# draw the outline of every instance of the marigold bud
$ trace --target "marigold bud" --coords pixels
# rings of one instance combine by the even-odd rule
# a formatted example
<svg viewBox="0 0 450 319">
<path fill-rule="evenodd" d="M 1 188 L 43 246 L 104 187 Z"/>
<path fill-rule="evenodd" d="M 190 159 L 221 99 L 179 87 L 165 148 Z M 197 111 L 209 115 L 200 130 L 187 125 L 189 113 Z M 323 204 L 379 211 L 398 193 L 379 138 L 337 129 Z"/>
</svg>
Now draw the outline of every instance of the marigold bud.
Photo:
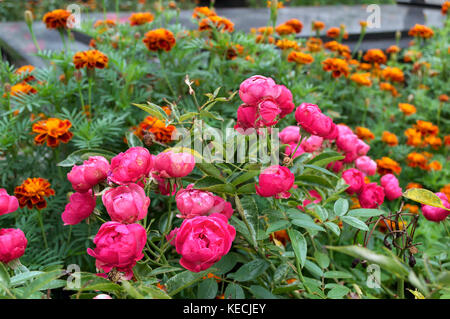
<svg viewBox="0 0 450 319">
<path fill-rule="evenodd" d="M 28 26 L 30 26 L 33 22 L 33 15 L 31 11 L 29 10 L 25 10 L 24 15 L 25 21 Z"/>
</svg>

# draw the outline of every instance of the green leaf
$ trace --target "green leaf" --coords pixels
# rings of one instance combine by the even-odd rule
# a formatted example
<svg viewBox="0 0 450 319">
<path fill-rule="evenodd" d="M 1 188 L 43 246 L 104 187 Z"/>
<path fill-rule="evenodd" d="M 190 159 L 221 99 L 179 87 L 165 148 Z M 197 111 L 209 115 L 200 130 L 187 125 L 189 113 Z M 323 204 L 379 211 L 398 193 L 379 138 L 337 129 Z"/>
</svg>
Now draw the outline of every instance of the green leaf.
<svg viewBox="0 0 450 319">
<path fill-rule="evenodd" d="M 4 287 L 8 288 L 10 284 L 10 278 L 7 270 L 5 266 L 1 261 L 0 264 L 0 285 Z"/>
<path fill-rule="evenodd" d="M 324 273 L 324 277 L 327 278 L 353 278 L 353 277 L 350 273 L 342 271 L 328 271 Z"/>
<path fill-rule="evenodd" d="M 200 299 L 213 299 L 217 296 L 218 286 L 217 282 L 212 278 L 210 278 L 201 282 L 198 286 L 198 290 L 197 297 Z"/>
<path fill-rule="evenodd" d="M 238 176 L 233 180 L 230 182 L 235 186 L 236 186 L 245 182 L 251 179 L 252 179 L 260 174 L 260 170 L 250 170 Z M 254 185 L 254 182 L 253 183 Z"/>
<path fill-rule="evenodd" d="M 362 218 L 366 219 L 372 217 L 379 216 L 385 214 L 385 211 L 377 209 L 353 209 L 355 210 L 350 210 L 347 215 L 349 216 Z"/>
<path fill-rule="evenodd" d="M 214 272 L 215 268 L 196 273 L 187 270 L 172 277 L 167 281 L 166 285 L 170 296 L 174 296 L 175 295 L 186 288 L 191 286 L 195 283 L 200 280 L 210 272 Z"/>
<path fill-rule="evenodd" d="M 252 285 L 251 287 L 250 285 L 250 290 L 254 296 L 258 299 L 279 299 L 274 295 L 270 292 L 270 291 L 263 287 L 256 285 Z"/>
<path fill-rule="evenodd" d="M 345 156 L 337 152 L 331 151 L 329 152 L 324 152 L 315 157 L 308 162 L 306 163 L 311 165 L 313 164 L 316 166 L 321 166 L 323 167 L 329 164 L 329 163 L 343 159 Z"/>
<path fill-rule="evenodd" d="M 136 106 L 141 109 L 153 116 L 164 122 L 169 119 L 167 114 L 166 113 L 162 108 L 155 104 L 148 102 L 146 103 L 149 105 L 138 104 L 132 103 L 132 105 Z"/>
<path fill-rule="evenodd" d="M 305 174 L 308 170 L 314 170 L 319 171 L 325 174 L 335 178 L 340 179 L 338 178 L 340 177 L 335 174 L 324 168 L 314 165 L 306 164 L 305 166 L 304 164 L 305 170 L 304 169 Z"/>
<path fill-rule="evenodd" d="M 36 292 L 40 291 L 42 289 L 47 285 L 54 280 L 58 278 L 63 274 L 61 270 L 53 270 L 55 271 L 48 272 L 37 276 L 25 289 L 21 297 L 22 299 L 26 299 Z"/>
<path fill-rule="evenodd" d="M 215 178 L 224 182 L 225 182 L 225 178 L 222 175 L 220 171 L 214 164 L 208 163 L 197 163 L 196 166 L 198 168 L 208 175 L 209 175 Z"/>
<path fill-rule="evenodd" d="M 323 276 L 323 272 L 321 268 L 315 263 L 307 259 L 305 263 L 305 268 L 313 275 L 320 278 L 321 277 Z"/>
<path fill-rule="evenodd" d="M 133 284 L 126 280 L 123 280 L 121 283 L 128 295 L 134 298 L 135 299 L 145 299 L 145 296 L 140 293 Z"/>
<path fill-rule="evenodd" d="M 75 288 L 67 287 L 65 288 L 69 290 L 89 291 L 93 291 L 114 292 L 118 292 L 122 290 L 121 286 L 110 281 L 104 278 L 97 276 L 94 274 L 83 272 L 78 273 L 81 282 L 79 288 L 73 287 Z"/>
<path fill-rule="evenodd" d="M 316 261 L 320 267 L 324 269 L 328 267 L 330 263 L 330 260 L 327 254 L 316 251 L 314 254 Z"/>
<path fill-rule="evenodd" d="M 355 246 L 342 246 L 338 247 L 334 246 L 328 246 L 325 248 L 332 250 L 340 252 L 351 256 L 359 259 L 366 260 L 370 263 L 374 263 L 380 265 L 381 268 L 394 274 L 398 277 L 403 278 L 407 277 L 409 273 L 408 267 L 402 263 L 399 259 L 392 256 L 389 257 L 381 254 L 376 253 L 366 248 L 353 245 Z"/>
<path fill-rule="evenodd" d="M 349 208 L 349 204 L 347 200 L 342 198 L 340 198 L 335 202 L 334 207 L 334 211 L 336 216 L 342 216 L 346 214 Z"/>
<path fill-rule="evenodd" d="M 253 181 L 252 183 L 246 184 L 238 188 L 236 192 L 238 194 L 254 194 L 256 193 L 255 184 Z"/>
<path fill-rule="evenodd" d="M 301 175 L 295 177 L 295 184 L 298 185 L 304 186 L 319 187 L 333 188 L 333 187 L 328 180 L 320 176 L 316 175 Z"/>
<path fill-rule="evenodd" d="M 128 132 L 126 135 L 126 137 L 127 143 L 130 148 L 138 146 L 143 147 L 143 144 L 141 140 L 132 132 Z"/>
<path fill-rule="evenodd" d="M 333 288 L 327 293 L 327 297 L 333 299 L 340 299 L 345 296 L 350 292 L 350 289 L 344 286 L 337 286 Z"/>
<path fill-rule="evenodd" d="M 426 189 L 418 188 L 411 188 L 413 189 L 409 189 L 402 195 L 407 198 L 425 205 L 427 205 L 444 209 L 448 211 L 450 211 L 450 209 L 446 208 L 442 203 L 441 199 L 436 195 L 432 192 Z"/>
<path fill-rule="evenodd" d="M 57 166 L 66 167 L 71 167 L 77 164 L 81 164 L 84 160 L 88 160 L 90 156 L 102 156 L 109 160 L 117 155 L 117 154 L 114 153 L 109 151 L 97 148 L 94 148 L 90 149 L 83 149 L 76 151 L 72 153 L 64 160 L 58 163 Z"/>
<path fill-rule="evenodd" d="M 326 228 L 330 229 L 334 234 L 339 237 L 341 232 L 340 233 L 340 229 L 338 225 L 332 222 L 325 222 L 324 224 Z"/>
<path fill-rule="evenodd" d="M 324 228 L 316 224 L 312 221 L 309 221 L 305 219 L 294 219 L 290 222 L 295 225 L 303 228 L 307 230 L 308 231 L 325 231 Z"/>
<path fill-rule="evenodd" d="M 198 113 L 194 112 L 190 112 L 186 113 L 180 116 L 179 119 L 180 122 L 183 122 L 192 118 L 198 115 Z"/>
<path fill-rule="evenodd" d="M 223 193 L 234 194 L 236 190 L 235 189 L 233 185 L 229 184 L 224 184 L 222 180 L 216 178 L 214 177 L 208 176 L 199 180 L 194 184 L 194 188 L 208 191 L 212 192 Z"/>
<path fill-rule="evenodd" d="M 163 266 L 152 270 L 148 275 L 148 277 L 151 277 L 171 272 L 176 272 L 182 270 L 182 268 L 178 267 L 167 266 Z"/>
<path fill-rule="evenodd" d="M 367 225 L 362 221 L 354 217 L 350 216 L 343 216 L 341 218 L 343 222 L 355 228 L 361 229 L 361 230 L 365 231 L 369 231 L 369 229 Z"/>
<path fill-rule="evenodd" d="M 228 284 L 224 294 L 225 299 L 245 299 L 245 294 L 241 286 L 235 283 L 232 283 Z"/>
<path fill-rule="evenodd" d="M 222 275 L 229 272 L 231 270 L 232 270 L 237 263 L 237 254 L 232 252 L 229 253 L 223 257 L 218 262 L 214 264 L 214 268 L 218 269 L 213 273 L 216 275 Z"/>
<path fill-rule="evenodd" d="M 30 280 L 43 273 L 42 271 L 29 271 L 27 272 L 21 273 L 12 277 L 11 280 L 11 286 L 17 286 L 22 284 L 29 280 Z M 0 271 L 1 273 L 1 269 Z"/>
<path fill-rule="evenodd" d="M 279 220 L 275 222 L 271 224 L 270 224 L 266 232 L 268 234 L 272 233 L 276 231 L 287 229 L 291 224 L 289 221 L 285 220 Z"/>
<path fill-rule="evenodd" d="M 142 286 L 143 285 L 139 286 L 139 288 L 140 291 L 145 294 L 145 298 L 149 299 L 171 299 L 171 297 L 166 293 L 162 290 L 157 287 L 153 286 Z"/>
<path fill-rule="evenodd" d="M 236 206 L 240 214 L 243 215 L 243 220 L 245 216 L 246 226 L 250 234 L 252 244 L 257 248 L 256 231 L 258 228 L 259 221 L 258 216 L 258 209 L 255 201 L 253 197 L 249 196 L 244 197 L 241 199 L 235 194 L 235 200 Z"/>
<path fill-rule="evenodd" d="M 249 262 L 240 267 L 236 272 L 228 275 L 227 277 L 228 277 L 235 280 L 240 282 L 244 282 L 253 280 L 257 277 L 264 273 L 269 266 L 269 263 L 262 259 L 256 259 L 254 260 Z"/>
<path fill-rule="evenodd" d="M 294 252 L 295 255 L 301 267 L 303 267 L 305 263 L 307 250 L 307 244 L 305 239 L 303 235 L 298 231 L 294 229 L 288 229 L 288 233 Z"/>
</svg>

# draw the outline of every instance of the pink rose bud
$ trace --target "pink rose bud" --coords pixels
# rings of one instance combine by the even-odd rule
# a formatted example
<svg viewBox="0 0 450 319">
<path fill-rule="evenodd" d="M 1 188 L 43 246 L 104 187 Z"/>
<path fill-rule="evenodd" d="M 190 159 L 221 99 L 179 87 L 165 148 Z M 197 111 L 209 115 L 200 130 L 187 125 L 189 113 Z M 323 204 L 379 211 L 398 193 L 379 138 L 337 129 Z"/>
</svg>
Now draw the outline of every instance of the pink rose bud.
<svg viewBox="0 0 450 319">
<path fill-rule="evenodd" d="M 383 188 L 375 183 L 370 183 L 368 184 L 364 184 L 362 191 L 359 195 L 358 197 L 360 204 L 362 208 L 376 208 L 384 202 L 384 196 L 385 196 Z"/>
<path fill-rule="evenodd" d="M 170 244 L 171 245 L 175 247 L 176 237 L 179 230 L 178 226 L 177 228 L 176 226 L 166 237 L 166 239 Z"/>
<path fill-rule="evenodd" d="M 90 189 L 87 193 L 80 193 L 76 192 L 70 196 L 69 203 L 65 207 L 65 209 L 61 216 L 65 226 L 66 225 L 75 225 L 79 223 L 90 216 L 94 210 L 96 206 L 96 199 L 93 195 Z"/>
<path fill-rule="evenodd" d="M 101 269 L 108 274 L 114 267 L 120 272 L 124 272 L 127 280 L 131 279 L 133 276 L 132 268 L 137 264 L 135 263 L 144 257 L 143 250 L 147 241 L 147 236 L 145 228 L 138 224 L 130 224 L 126 225 L 113 221 L 103 223 L 94 239 L 95 249 L 88 248 L 87 253 L 96 259 L 96 268 Z"/>
<path fill-rule="evenodd" d="M 278 165 L 274 165 L 266 168 L 259 176 L 259 185 L 255 186 L 257 194 L 263 197 L 270 197 L 274 196 L 276 198 L 289 198 L 291 194 L 288 192 L 292 187 L 294 183 L 295 178 L 291 171 L 286 167 Z"/>
<path fill-rule="evenodd" d="M 10 196 L 5 189 L 1 188 L 0 189 L 0 216 L 3 215 L 11 213 L 17 210 L 19 206 L 18 199 L 14 196 Z"/>
<path fill-rule="evenodd" d="M 332 171 L 336 173 L 340 172 L 343 167 L 343 161 L 334 161 L 336 162 L 332 162 L 327 165 L 327 169 L 330 170 L 334 170 Z"/>
<path fill-rule="evenodd" d="M 450 213 L 450 211 L 444 210 L 446 209 L 431 206 L 427 205 L 422 205 L 422 213 L 425 218 L 430 221 L 439 222 L 445 220 Z M 445 194 L 440 192 L 436 193 L 435 194 L 441 199 L 443 206 L 449 209 L 450 209 L 450 204 Z"/>
<path fill-rule="evenodd" d="M 342 177 L 346 183 L 347 184 L 351 186 L 345 190 L 350 195 L 361 192 L 363 187 L 365 184 L 364 179 L 365 177 L 363 173 L 356 169 L 352 168 L 346 170 L 342 173 Z"/>
<path fill-rule="evenodd" d="M 259 116 L 261 119 L 262 124 L 265 126 L 272 126 L 276 124 L 277 124 L 281 110 L 278 106 L 273 100 L 269 99 L 265 99 L 258 104 Z"/>
<path fill-rule="evenodd" d="M 228 224 L 227 218 L 221 214 L 213 214 L 209 216 L 198 216 L 191 219 L 185 219 L 177 232 L 175 242 L 177 253 L 181 255 L 180 264 L 185 268 L 193 272 L 199 272 L 209 268 L 229 252 L 231 246 L 236 234 L 235 228 Z"/>
<path fill-rule="evenodd" d="M 279 97 L 281 93 L 282 88 L 275 83 L 273 79 L 258 75 L 256 75 L 247 79 L 241 83 L 239 91 L 239 95 L 242 101 L 247 104 L 251 105 L 255 105 L 259 103 L 263 99 L 267 97 L 271 97 L 275 99 Z"/>
<path fill-rule="evenodd" d="M 402 189 L 403 188 L 399 187 L 399 182 L 397 178 L 392 174 L 386 174 L 380 178 L 380 185 L 384 188 L 384 192 L 388 200 L 392 201 L 402 196 Z"/>
<path fill-rule="evenodd" d="M 358 139 L 357 141 L 356 152 L 359 156 L 363 156 L 367 154 L 370 149 L 370 146 L 363 141 L 364 140 Z"/>
<path fill-rule="evenodd" d="M 311 135 L 311 136 L 302 142 L 301 145 L 304 151 L 309 153 L 313 152 L 317 150 L 321 147 L 323 142 L 323 138 L 319 136 L 313 135 Z"/>
<path fill-rule="evenodd" d="M 377 165 L 375 161 L 373 161 L 370 157 L 366 156 L 361 156 L 356 159 L 355 164 L 357 169 L 361 171 L 365 174 L 369 176 L 371 176 L 375 175 L 377 169 Z"/>
<path fill-rule="evenodd" d="M 109 178 L 114 183 L 121 185 L 138 182 L 141 179 L 148 176 L 153 167 L 153 157 L 147 149 L 143 147 L 132 147 L 125 152 L 117 155 L 111 161 L 111 172 Z"/>
<path fill-rule="evenodd" d="M 155 159 L 155 170 L 159 172 L 160 176 L 164 178 L 174 178 L 185 177 L 191 173 L 195 166 L 195 160 L 194 156 L 188 153 L 175 153 L 172 151 L 166 151 L 168 152 L 163 152 L 157 155 Z"/>
<path fill-rule="evenodd" d="M 336 127 L 331 118 L 323 114 L 317 105 L 306 103 L 302 103 L 296 110 L 295 114 L 295 118 L 299 125 L 309 133 L 315 135 L 325 138 L 329 139 L 334 138 Z"/>
<path fill-rule="evenodd" d="M 311 190 L 309 191 L 308 191 L 310 196 L 313 198 L 313 201 L 312 201 L 308 198 L 303 201 L 302 205 L 297 206 L 300 210 L 304 211 L 305 207 L 311 203 L 317 203 L 321 202 L 322 198 L 320 194 L 315 190 Z"/>
<path fill-rule="evenodd" d="M 147 197 L 143 188 L 136 184 L 132 183 L 127 185 L 117 187 L 106 191 L 102 196 L 102 200 L 105 207 L 112 220 L 118 222 L 126 224 L 131 224 L 143 219 L 147 216 L 148 210 L 150 203 L 150 198 Z"/>
<path fill-rule="evenodd" d="M 242 105 L 238 107 L 237 114 L 237 124 L 233 127 L 236 129 L 241 129 L 246 130 L 252 128 L 259 127 L 260 125 L 259 121 L 257 121 L 258 117 L 258 112 L 257 107 L 244 104 L 242 104 Z"/>
<path fill-rule="evenodd" d="M 279 133 L 279 138 L 282 144 L 286 144 L 297 143 L 299 142 L 301 137 L 300 132 L 300 127 L 296 126 L 289 126 L 285 128 Z"/>
<path fill-rule="evenodd" d="M 100 294 L 96 296 L 92 299 L 112 299 L 112 297 L 106 294 Z"/>
<path fill-rule="evenodd" d="M 83 164 L 79 166 L 75 165 L 67 175 L 69 182 L 71 182 L 73 189 L 77 192 L 83 193 L 88 192 L 91 188 L 105 179 L 110 168 L 109 162 L 105 158 L 101 156 L 94 156 L 83 162 Z"/>
<path fill-rule="evenodd" d="M 200 216 L 205 215 L 213 208 L 215 201 L 214 195 L 210 192 L 196 189 L 193 188 L 193 184 L 189 184 L 185 189 L 181 189 L 177 194 L 175 198 L 178 210 L 182 213 L 176 216 L 182 218 L 192 218 L 196 216 Z"/>
<path fill-rule="evenodd" d="M 293 102 L 293 97 L 291 91 L 283 85 L 278 85 L 278 86 L 280 90 L 280 95 L 276 98 L 276 102 L 281 110 L 280 118 L 282 118 L 289 114 L 294 110 L 295 106 Z"/>
<path fill-rule="evenodd" d="M 9 228 L 10 229 L 0 229 L 0 262 L 7 263 L 16 259 L 20 258 L 24 253 L 28 242 L 22 230 Z"/>
</svg>

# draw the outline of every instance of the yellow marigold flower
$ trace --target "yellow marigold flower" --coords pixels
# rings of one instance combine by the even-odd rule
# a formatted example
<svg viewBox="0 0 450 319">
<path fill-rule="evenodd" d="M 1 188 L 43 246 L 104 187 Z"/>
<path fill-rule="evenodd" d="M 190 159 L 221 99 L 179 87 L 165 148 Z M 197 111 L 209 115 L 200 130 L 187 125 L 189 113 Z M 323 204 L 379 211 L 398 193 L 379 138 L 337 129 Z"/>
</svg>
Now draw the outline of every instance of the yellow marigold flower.
<svg viewBox="0 0 450 319">
<path fill-rule="evenodd" d="M 152 22 L 154 20 L 154 16 L 152 13 L 148 12 L 140 12 L 138 13 L 134 13 L 129 17 L 130 25 L 132 26 L 141 25 Z"/>
<path fill-rule="evenodd" d="M 108 57 L 100 51 L 96 50 L 90 50 L 86 51 L 78 52 L 73 56 L 73 62 L 77 70 L 78 69 L 83 68 L 92 69 L 97 68 L 102 69 L 108 67 Z"/>
<path fill-rule="evenodd" d="M 285 39 L 281 39 L 276 42 L 276 46 L 283 50 L 292 49 L 296 50 L 300 48 L 299 47 L 298 42 L 287 39 L 283 38 Z"/>
<path fill-rule="evenodd" d="M 423 38 L 428 39 L 426 38 L 430 38 L 434 35 L 434 31 L 430 28 L 426 26 L 418 24 L 417 24 L 409 30 L 408 34 L 411 36 Z"/>
<path fill-rule="evenodd" d="M 30 209 L 35 207 L 40 210 L 48 206 L 45 197 L 47 197 L 55 195 L 55 191 L 49 187 L 52 185 L 46 179 L 40 178 L 27 178 L 21 185 L 16 187 L 14 193 L 19 202 L 20 207 L 24 207 L 26 206 Z"/>
<path fill-rule="evenodd" d="M 367 128 L 358 126 L 355 130 L 356 135 L 361 139 L 367 142 L 369 142 L 375 138 L 374 134 Z"/>
<path fill-rule="evenodd" d="M 365 54 L 363 57 L 364 61 L 375 64 L 385 64 L 387 60 L 387 58 L 383 51 L 379 49 L 369 49 Z"/>
<path fill-rule="evenodd" d="M 349 79 L 356 83 L 363 86 L 368 86 L 369 88 L 372 84 L 372 82 L 370 78 L 370 73 L 354 73 Z"/>
<path fill-rule="evenodd" d="M 176 42 L 175 38 L 172 32 L 163 28 L 152 30 L 145 34 L 143 41 L 147 47 L 151 51 L 159 51 L 163 50 L 168 52 L 175 46 Z"/>
<path fill-rule="evenodd" d="M 332 76 L 335 78 L 339 78 L 341 76 L 347 77 L 349 74 L 349 68 L 348 63 L 344 60 L 337 58 L 328 58 L 322 62 L 323 66 L 323 70 L 327 72 L 332 72 Z"/>
<path fill-rule="evenodd" d="M 288 56 L 287 60 L 289 61 L 287 62 L 294 62 L 298 64 L 309 64 L 313 62 L 314 60 L 314 58 L 310 55 L 309 54 L 298 51 L 292 51 Z"/>
<path fill-rule="evenodd" d="M 381 159 L 377 159 L 376 161 L 377 165 L 377 171 L 379 175 L 384 175 L 390 173 L 399 175 L 402 169 L 398 162 L 388 157 L 382 157 Z"/>
<path fill-rule="evenodd" d="M 382 135 L 382 141 L 390 146 L 397 146 L 398 144 L 398 139 L 396 135 L 387 131 L 384 131 Z"/>
<path fill-rule="evenodd" d="M 385 67 L 387 68 L 383 69 L 382 74 L 383 78 L 386 80 L 394 82 L 400 82 L 400 83 L 404 82 L 404 74 L 402 70 L 398 68 L 394 67 Z"/>
<path fill-rule="evenodd" d="M 54 148 L 58 146 L 60 142 L 64 143 L 68 143 L 71 139 L 73 137 L 73 133 L 69 131 L 72 125 L 69 120 L 63 120 L 56 118 L 48 118 L 50 119 L 43 120 L 33 124 L 32 131 L 38 135 L 33 139 L 37 145 L 41 145 L 46 142 L 48 146 Z"/>
<path fill-rule="evenodd" d="M 71 16 L 71 12 L 62 9 L 59 9 L 52 11 L 45 14 L 43 18 L 43 21 L 48 29 L 55 29 L 66 28 L 67 26 L 67 22 L 70 16 Z"/>
<path fill-rule="evenodd" d="M 199 19 L 207 17 L 215 16 L 217 15 L 214 10 L 213 10 L 208 7 L 204 6 L 205 7 L 198 7 L 194 8 L 193 14 L 192 17 L 196 19 Z"/>
</svg>

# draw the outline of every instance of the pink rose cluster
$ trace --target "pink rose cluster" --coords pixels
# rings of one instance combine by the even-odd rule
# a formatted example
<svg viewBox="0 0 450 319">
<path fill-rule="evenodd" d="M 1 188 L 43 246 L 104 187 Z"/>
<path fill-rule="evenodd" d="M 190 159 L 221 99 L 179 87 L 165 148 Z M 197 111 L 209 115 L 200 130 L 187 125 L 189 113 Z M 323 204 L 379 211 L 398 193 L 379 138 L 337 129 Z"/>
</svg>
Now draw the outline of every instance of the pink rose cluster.
<svg viewBox="0 0 450 319">
<path fill-rule="evenodd" d="M 272 165 L 263 170 L 263 171 L 259 176 L 259 182 L 255 186 L 256 192 L 259 196 L 266 197 L 283 198 L 285 199 L 291 196 L 289 190 L 293 187 L 295 179 L 294 174 L 287 167 L 278 165 Z"/>
<path fill-rule="evenodd" d="M 193 184 L 189 184 L 186 188 L 179 190 L 175 197 L 177 207 L 180 212 L 177 216 L 183 220 L 181 226 L 172 230 L 167 238 L 181 256 L 180 263 L 183 267 L 193 272 L 199 272 L 209 268 L 229 252 L 232 243 L 235 237 L 236 232 L 233 226 L 229 225 L 228 220 L 233 214 L 232 204 L 208 191 L 194 189 Z"/>
<path fill-rule="evenodd" d="M 333 140 L 337 138 L 338 132 L 337 127 L 331 118 L 322 113 L 320 109 L 317 105 L 308 103 L 303 103 L 298 106 L 295 112 L 295 118 L 297 122 L 304 130 L 312 135 L 316 135 L 325 139 Z"/>
<path fill-rule="evenodd" d="M 423 215 L 427 220 L 435 222 L 439 222 L 444 220 L 450 215 L 450 211 L 446 210 L 442 208 L 430 206 L 428 205 L 422 205 L 422 213 Z M 450 204 L 448 200 L 446 195 L 444 193 L 439 192 L 434 194 L 439 197 L 444 207 L 445 207 L 450 210 Z"/>
<path fill-rule="evenodd" d="M 323 141 L 322 137 L 316 135 L 312 135 L 305 139 L 301 140 L 300 127 L 296 126 L 288 126 L 279 133 L 279 137 L 282 144 L 286 144 L 288 145 L 285 150 L 285 155 L 289 156 L 295 151 L 293 158 L 295 158 L 302 154 L 306 152 L 311 153 L 316 151 L 320 149 L 322 145 Z"/>
<path fill-rule="evenodd" d="M 345 157 L 343 160 L 344 163 L 353 163 L 358 157 L 366 155 L 370 149 L 370 146 L 360 139 L 358 137 L 348 126 L 341 124 L 337 125 L 337 132 L 338 132 L 335 143 L 339 150 L 340 150 L 344 153 Z M 373 172 L 373 169 L 367 172 L 369 176 L 374 174 L 369 174 Z M 364 168 L 364 165 L 360 166 Z M 375 168 L 376 171 L 376 165 Z"/>
<path fill-rule="evenodd" d="M 273 79 L 259 75 L 255 75 L 247 79 L 241 83 L 239 91 L 239 96 L 244 103 L 239 106 L 237 113 L 237 123 L 235 129 L 245 130 L 252 128 L 270 127 L 277 124 L 279 120 L 294 110 L 295 106 L 293 102 L 292 92 L 283 85 L 277 85 Z"/>
<path fill-rule="evenodd" d="M 351 168 L 346 170 L 342 173 L 342 177 L 349 186 L 345 191 L 350 195 L 357 194 L 360 204 L 362 208 L 376 208 L 384 202 L 385 193 L 383 187 L 378 186 L 377 183 L 365 183 L 365 174 L 357 169 Z"/>
</svg>

